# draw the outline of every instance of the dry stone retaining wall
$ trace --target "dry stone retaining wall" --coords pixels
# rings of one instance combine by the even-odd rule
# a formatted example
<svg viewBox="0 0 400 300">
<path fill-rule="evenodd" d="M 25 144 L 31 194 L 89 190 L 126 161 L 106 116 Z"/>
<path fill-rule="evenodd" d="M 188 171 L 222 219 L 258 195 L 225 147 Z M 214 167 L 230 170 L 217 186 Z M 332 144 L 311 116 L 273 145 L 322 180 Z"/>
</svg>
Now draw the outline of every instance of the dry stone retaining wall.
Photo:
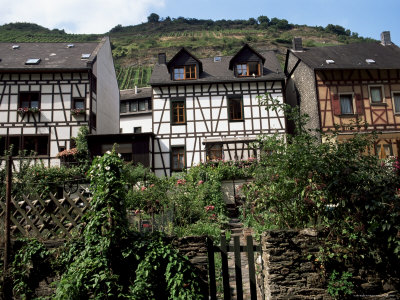
<svg viewBox="0 0 400 300">
<path fill-rule="evenodd" d="M 316 257 L 321 243 L 318 239 L 317 232 L 309 229 L 299 231 L 293 230 L 275 230 L 266 232 L 262 238 L 264 287 L 265 289 L 266 299 L 305 300 L 309 299 L 322 300 L 331 299 L 327 293 L 327 284 L 322 273 L 321 265 L 316 261 L 309 260 L 309 257 Z M 353 270 L 353 280 L 356 284 L 356 291 L 352 298 L 357 299 L 400 299 L 400 292 L 395 288 L 399 286 L 399 280 L 393 277 L 389 282 L 381 277 L 372 270 Z M 360 274 L 368 274 L 366 277 Z"/>
</svg>

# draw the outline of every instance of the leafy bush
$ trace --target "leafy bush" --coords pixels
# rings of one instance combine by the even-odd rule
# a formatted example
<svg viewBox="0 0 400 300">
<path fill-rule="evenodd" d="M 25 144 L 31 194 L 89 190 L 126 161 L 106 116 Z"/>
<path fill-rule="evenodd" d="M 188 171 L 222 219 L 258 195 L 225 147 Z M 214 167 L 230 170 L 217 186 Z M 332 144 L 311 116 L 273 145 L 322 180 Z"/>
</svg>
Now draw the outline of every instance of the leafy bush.
<svg viewBox="0 0 400 300">
<path fill-rule="evenodd" d="M 367 152 L 373 145 L 374 135 L 355 133 L 353 138 L 343 141 L 337 142 L 337 131 L 327 135 L 306 129 L 307 116 L 301 116 L 297 111 L 266 96 L 263 101 L 271 109 L 283 109 L 288 117 L 296 124 L 296 134 L 286 136 L 286 140 L 277 135 L 260 138 L 259 144 L 264 154 L 256 171 L 254 182 L 244 186 L 244 192 L 257 220 L 275 224 L 281 228 L 299 228 L 314 226 L 324 232 L 326 239 L 320 259 L 324 263 L 327 273 L 340 266 L 344 269 L 348 263 L 374 265 L 382 270 L 389 269 L 395 272 L 392 266 L 400 262 L 400 205 L 398 189 L 400 185 L 398 172 L 399 164 L 395 158 L 383 161 Z M 320 144 L 320 137 L 325 142 Z"/>
</svg>

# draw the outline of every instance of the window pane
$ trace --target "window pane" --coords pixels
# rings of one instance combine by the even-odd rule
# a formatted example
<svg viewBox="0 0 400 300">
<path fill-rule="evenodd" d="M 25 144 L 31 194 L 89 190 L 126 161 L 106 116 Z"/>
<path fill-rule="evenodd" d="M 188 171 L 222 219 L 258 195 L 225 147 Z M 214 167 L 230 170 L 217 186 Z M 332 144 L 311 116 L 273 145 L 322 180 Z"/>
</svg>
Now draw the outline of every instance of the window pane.
<svg viewBox="0 0 400 300">
<path fill-rule="evenodd" d="M 126 113 L 127 109 L 126 108 L 126 103 L 124 102 L 123 101 L 120 105 L 120 112 L 122 113 Z"/>
<path fill-rule="evenodd" d="M 139 110 L 142 111 L 146 110 L 145 103 L 145 102 L 146 101 L 143 100 L 139 101 Z"/>
<path fill-rule="evenodd" d="M 175 68 L 174 71 L 174 80 L 180 80 L 184 79 L 184 68 Z"/>
<path fill-rule="evenodd" d="M 208 147 L 207 156 L 207 160 L 221 160 L 222 158 L 222 145 L 213 145 Z"/>
<path fill-rule="evenodd" d="M 48 137 L 46 136 L 39 136 L 41 137 L 37 137 L 36 140 L 37 141 L 36 150 L 38 155 L 48 155 Z"/>
<path fill-rule="evenodd" d="M 84 100 L 82 99 L 74 99 L 74 109 L 84 109 Z"/>
<path fill-rule="evenodd" d="M 21 92 L 19 96 L 19 99 L 20 107 L 37 108 L 39 108 L 39 103 L 40 101 L 38 92 Z"/>
<path fill-rule="evenodd" d="M 395 111 L 396 113 L 400 113 L 400 93 L 395 93 L 394 95 L 394 99 Z"/>
<path fill-rule="evenodd" d="M 138 105 L 137 101 L 131 101 L 130 104 L 130 112 L 136 112 L 138 109 Z"/>
<path fill-rule="evenodd" d="M 185 165 L 184 152 L 184 147 L 176 147 L 172 148 L 172 169 L 175 170 L 179 170 L 179 171 L 183 169 Z"/>
<path fill-rule="evenodd" d="M 185 79 L 194 79 L 196 78 L 195 69 L 195 65 L 191 65 L 189 66 L 185 66 Z"/>
<path fill-rule="evenodd" d="M 243 119 L 242 112 L 242 99 L 229 99 L 229 116 L 231 120 L 241 120 Z"/>
<path fill-rule="evenodd" d="M 256 77 L 257 76 L 261 75 L 259 73 L 259 63 L 255 62 L 252 62 L 248 64 L 249 66 L 249 75 L 252 76 L 253 76 L 253 73 Z"/>
<path fill-rule="evenodd" d="M 352 95 L 340 95 L 340 102 L 341 110 L 341 114 L 353 114 L 352 99 Z"/>
<path fill-rule="evenodd" d="M 237 70 L 238 76 L 245 76 L 249 75 L 247 73 L 247 64 L 238 64 L 237 66 Z"/>
<path fill-rule="evenodd" d="M 172 117 L 173 123 L 185 123 L 185 106 L 184 101 L 174 101 L 172 105 Z"/>
<path fill-rule="evenodd" d="M 12 153 L 10 153 L 14 156 L 18 155 L 18 153 L 20 149 L 20 137 L 18 136 L 13 136 L 9 138 L 9 147 L 12 147 Z"/>
<path fill-rule="evenodd" d="M 378 103 L 382 102 L 382 96 L 381 87 L 372 87 L 370 88 L 371 96 L 371 101 L 374 103 Z"/>
</svg>

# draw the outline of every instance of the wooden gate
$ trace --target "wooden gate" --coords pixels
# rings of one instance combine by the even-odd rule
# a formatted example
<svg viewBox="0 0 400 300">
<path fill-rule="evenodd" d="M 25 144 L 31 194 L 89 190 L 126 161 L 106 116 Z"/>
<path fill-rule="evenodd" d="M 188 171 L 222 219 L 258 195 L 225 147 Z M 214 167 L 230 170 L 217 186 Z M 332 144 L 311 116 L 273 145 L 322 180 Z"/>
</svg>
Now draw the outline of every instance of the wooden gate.
<svg viewBox="0 0 400 300">
<path fill-rule="evenodd" d="M 250 294 L 251 300 L 257 300 L 257 289 L 255 265 L 254 252 L 261 252 L 261 246 L 253 244 L 253 238 L 250 234 L 246 239 L 246 245 L 240 245 L 240 236 L 233 236 L 233 244 L 228 244 L 225 235 L 221 235 L 221 239 L 220 246 L 215 246 L 212 239 L 208 238 L 207 242 L 209 267 L 209 287 L 210 299 L 214 300 L 217 299 L 217 295 L 216 274 L 214 254 L 220 252 L 222 265 L 222 271 L 223 299 L 225 300 L 232 299 L 228 262 L 229 258 L 228 253 L 234 253 L 235 276 L 235 280 L 234 284 L 236 287 L 237 300 L 242 300 L 244 296 L 243 285 L 243 274 L 241 257 L 241 253 L 245 252 L 247 255 L 248 270 L 249 274 Z M 262 299 L 264 299 L 264 292 L 262 288 L 259 294 L 260 294 Z"/>
</svg>

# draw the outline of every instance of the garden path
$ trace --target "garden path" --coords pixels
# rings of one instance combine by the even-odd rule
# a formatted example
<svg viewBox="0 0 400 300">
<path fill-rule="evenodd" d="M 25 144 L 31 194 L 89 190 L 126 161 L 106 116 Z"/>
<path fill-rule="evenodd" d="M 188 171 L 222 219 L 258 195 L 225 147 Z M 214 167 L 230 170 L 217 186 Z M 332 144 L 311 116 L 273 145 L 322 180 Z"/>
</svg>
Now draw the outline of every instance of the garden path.
<svg viewBox="0 0 400 300">
<path fill-rule="evenodd" d="M 233 236 L 240 236 L 240 245 L 246 245 L 246 237 L 252 234 L 252 229 L 244 229 L 242 224 L 238 218 L 231 218 L 229 224 L 232 234 L 230 245 L 233 246 Z M 248 257 L 246 252 L 242 252 L 241 255 L 242 282 L 243 284 L 243 300 L 251 300 L 250 289 L 249 269 L 248 262 Z M 236 283 L 235 278 L 235 268 L 234 253 L 229 251 L 228 256 L 229 279 L 231 290 L 231 299 L 233 300 L 237 299 Z M 257 299 L 261 300 L 262 296 L 261 291 L 257 281 Z M 258 245 L 256 241 L 254 241 L 254 245 Z M 255 259 L 257 256 L 255 252 Z"/>
</svg>

